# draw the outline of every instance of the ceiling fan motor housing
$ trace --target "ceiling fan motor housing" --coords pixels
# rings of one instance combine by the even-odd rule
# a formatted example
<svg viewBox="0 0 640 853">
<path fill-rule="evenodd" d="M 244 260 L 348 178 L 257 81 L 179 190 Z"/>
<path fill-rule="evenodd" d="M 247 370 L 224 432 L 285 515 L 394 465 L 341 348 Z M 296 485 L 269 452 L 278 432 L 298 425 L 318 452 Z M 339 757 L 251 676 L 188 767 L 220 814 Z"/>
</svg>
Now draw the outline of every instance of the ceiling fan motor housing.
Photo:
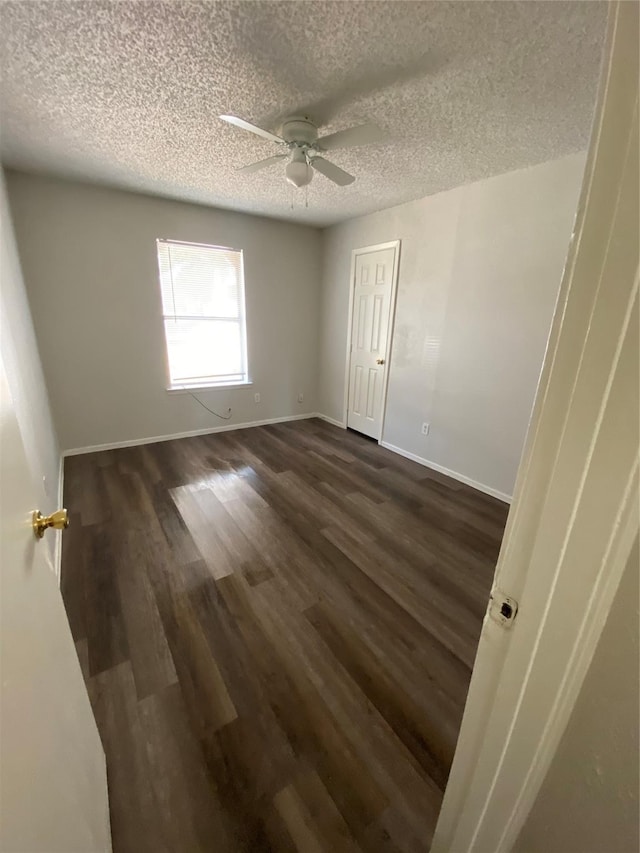
<svg viewBox="0 0 640 853">
<path fill-rule="evenodd" d="M 306 117 L 301 117 L 295 116 L 285 121 L 281 128 L 280 134 L 287 143 L 296 143 L 304 145 L 312 145 L 317 141 L 318 135 L 317 127 Z"/>
</svg>

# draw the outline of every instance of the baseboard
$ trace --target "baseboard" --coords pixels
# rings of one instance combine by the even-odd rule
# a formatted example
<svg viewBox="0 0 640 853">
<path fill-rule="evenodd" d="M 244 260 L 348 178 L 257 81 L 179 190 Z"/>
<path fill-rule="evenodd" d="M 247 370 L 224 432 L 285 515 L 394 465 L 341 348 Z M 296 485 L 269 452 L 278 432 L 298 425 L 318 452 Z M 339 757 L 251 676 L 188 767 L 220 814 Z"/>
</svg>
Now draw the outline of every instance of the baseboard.
<svg viewBox="0 0 640 853">
<path fill-rule="evenodd" d="M 104 760 L 104 765 L 105 769 L 104 778 L 105 804 L 105 833 L 104 837 L 105 843 L 104 853 L 112 853 L 113 849 L 112 840 L 112 835 L 110 817 L 110 808 L 108 788 L 108 775 L 105 755 Z"/>
<path fill-rule="evenodd" d="M 339 428 L 346 429 L 346 424 L 344 421 L 340 421 L 329 416 L 325 415 L 321 413 L 316 413 L 315 417 L 327 422 Z"/>
<path fill-rule="evenodd" d="M 63 506 L 64 458 L 70 456 L 166 441 L 227 431 L 231 431 L 316 417 L 340 428 L 346 428 L 346 424 L 321 413 L 312 412 L 303 414 L 254 421 L 237 424 L 223 425 L 178 433 L 155 436 L 65 450 L 61 454 L 58 490 L 58 506 Z M 445 475 L 509 504 L 513 497 L 452 470 L 384 441 L 380 441 L 380 446 L 422 465 Z M 58 537 L 55 555 L 55 567 L 58 578 L 60 578 L 61 552 L 61 537 Z"/>
<path fill-rule="evenodd" d="M 249 428 L 266 425 L 319 417 L 315 412 L 261 420 L 236 424 L 223 425 L 178 433 L 147 437 L 65 450 L 62 455 L 66 457 L 102 451 L 143 445 L 196 436 Z"/>
<path fill-rule="evenodd" d="M 437 464 L 417 455 L 402 449 L 385 441 L 381 441 L 379 445 L 385 448 L 415 462 L 426 467 L 441 473 L 506 503 L 510 504 L 512 500 L 512 496 L 501 492 L 493 488 L 483 484 L 457 472 Z"/>
</svg>

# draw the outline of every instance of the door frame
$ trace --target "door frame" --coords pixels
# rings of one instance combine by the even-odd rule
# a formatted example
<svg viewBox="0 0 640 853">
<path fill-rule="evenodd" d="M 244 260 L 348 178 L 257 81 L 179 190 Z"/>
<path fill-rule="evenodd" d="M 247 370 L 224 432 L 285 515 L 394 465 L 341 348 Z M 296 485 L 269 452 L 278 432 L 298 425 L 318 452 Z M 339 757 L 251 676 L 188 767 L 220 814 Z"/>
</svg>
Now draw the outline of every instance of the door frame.
<svg viewBox="0 0 640 853">
<path fill-rule="evenodd" d="M 639 280 L 637 238 L 638 106 L 638 5 L 619 0 L 611 6 L 601 85 L 575 227 L 493 587 L 520 601 L 520 609 L 510 631 L 485 616 L 455 756 L 430 853 L 509 853 L 537 796 L 577 700 L 638 532 L 639 499 L 638 425 L 629 423 L 638 403 L 638 356 L 637 325 Z"/>
<path fill-rule="evenodd" d="M 358 255 L 389 249 L 394 249 L 394 258 L 389 309 L 388 337 L 382 383 L 381 414 L 381 420 L 380 435 L 377 441 L 380 445 L 383 439 L 386 415 L 386 404 L 393 342 L 400 255 L 401 239 L 397 239 L 386 242 L 353 249 L 351 253 L 349 294 L 347 328 L 347 338 L 345 364 L 345 375 L 343 409 L 342 428 L 348 428 L 348 415 L 352 335 L 352 326 L 354 306 L 355 280 L 355 268 Z"/>
</svg>

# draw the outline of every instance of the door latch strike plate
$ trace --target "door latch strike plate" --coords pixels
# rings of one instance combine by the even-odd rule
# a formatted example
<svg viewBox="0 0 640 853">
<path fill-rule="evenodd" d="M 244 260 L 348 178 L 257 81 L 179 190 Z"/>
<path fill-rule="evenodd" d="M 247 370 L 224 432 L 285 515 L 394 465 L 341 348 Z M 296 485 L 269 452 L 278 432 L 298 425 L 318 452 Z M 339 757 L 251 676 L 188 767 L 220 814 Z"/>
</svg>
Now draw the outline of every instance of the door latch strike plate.
<svg viewBox="0 0 640 853">
<path fill-rule="evenodd" d="M 511 628 L 515 619 L 518 609 L 518 602 L 514 599 L 508 596 L 498 589 L 494 589 L 490 595 L 489 615 L 494 621 L 506 628 Z"/>
</svg>

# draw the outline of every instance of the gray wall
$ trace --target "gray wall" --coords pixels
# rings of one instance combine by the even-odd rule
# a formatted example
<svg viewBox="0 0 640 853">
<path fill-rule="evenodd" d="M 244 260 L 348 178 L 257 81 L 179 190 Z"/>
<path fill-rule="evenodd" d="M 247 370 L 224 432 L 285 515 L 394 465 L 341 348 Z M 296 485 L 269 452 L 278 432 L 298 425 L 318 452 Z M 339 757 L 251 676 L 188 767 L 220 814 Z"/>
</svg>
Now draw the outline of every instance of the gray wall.
<svg viewBox="0 0 640 853">
<path fill-rule="evenodd" d="M 639 826 L 639 694 L 639 554 L 637 540 L 567 727 L 538 796 L 514 849 L 514 853 L 636 853 L 640 849 Z"/>
<path fill-rule="evenodd" d="M 350 256 L 353 249 L 400 238 L 402 242 L 396 315 L 383 440 L 509 497 L 512 493 L 573 224 L 584 167 L 584 154 L 578 154 L 528 169 L 516 171 L 340 224 L 325 231 L 320 352 L 320 412 L 340 421 L 343 417 Z M 430 422 L 430 435 L 421 436 L 421 422 Z"/>
<path fill-rule="evenodd" d="M 35 493 L 42 496 L 42 505 L 38 507 L 45 514 L 57 508 L 59 486 L 60 452 L 54 427 L 30 310 L 17 251 L 3 173 L 0 177 L 0 345 L 7 378 L 35 487 Z M 46 547 L 52 560 L 59 537 L 48 537 Z"/>
<path fill-rule="evenodd" d="M 218 426 L 306 413 L 317 410 L 317 345 L 322 235 L 314 228 L 97 187 L 9 172 L 6 179 L 22 264 L 56 426 L 63 450 L 172 434 Z M 244 249 L 250 375 L 255 385 L 244 389 L 199 391 L 203 403 L 222 413 L 231 405 L 233 416 L 229 422 L 218 420 L 187 395 L 166 393 L 166 362 L 154 240 L 159 237 L 229 246 Z M 254 403 L 254 392 L 260 392 L 261 403 Z M 296 402 L 299 392 L 304 393 L 304 404 Z"/>
<path fill-rule="evenodd" d="M 582 153 L 550 163 L 514 172 L 344 223 L 321 232 L 312 228 L 126 192 L 10 172 L 7 179 L 10 203 L 55 423 L 62 448 L 72 449 L 315 412 L 342 420 L 351 249 L 397 238 L 402 239 L 398 296 L 384 441 L 506 497 L 512 492 L 572 226 L 584 163 Z M 244 248 L 251 388 L 200 391 L 202 402 L 222 414 L 230 405 L 234 416 L 228 423 L 208 413 L 187 395 L 166 393 L 165 356 L 155 250 L 157 236 Z M 431 423 L 429 437 L 419 433 L 422 421 Z"/>
</svg>

